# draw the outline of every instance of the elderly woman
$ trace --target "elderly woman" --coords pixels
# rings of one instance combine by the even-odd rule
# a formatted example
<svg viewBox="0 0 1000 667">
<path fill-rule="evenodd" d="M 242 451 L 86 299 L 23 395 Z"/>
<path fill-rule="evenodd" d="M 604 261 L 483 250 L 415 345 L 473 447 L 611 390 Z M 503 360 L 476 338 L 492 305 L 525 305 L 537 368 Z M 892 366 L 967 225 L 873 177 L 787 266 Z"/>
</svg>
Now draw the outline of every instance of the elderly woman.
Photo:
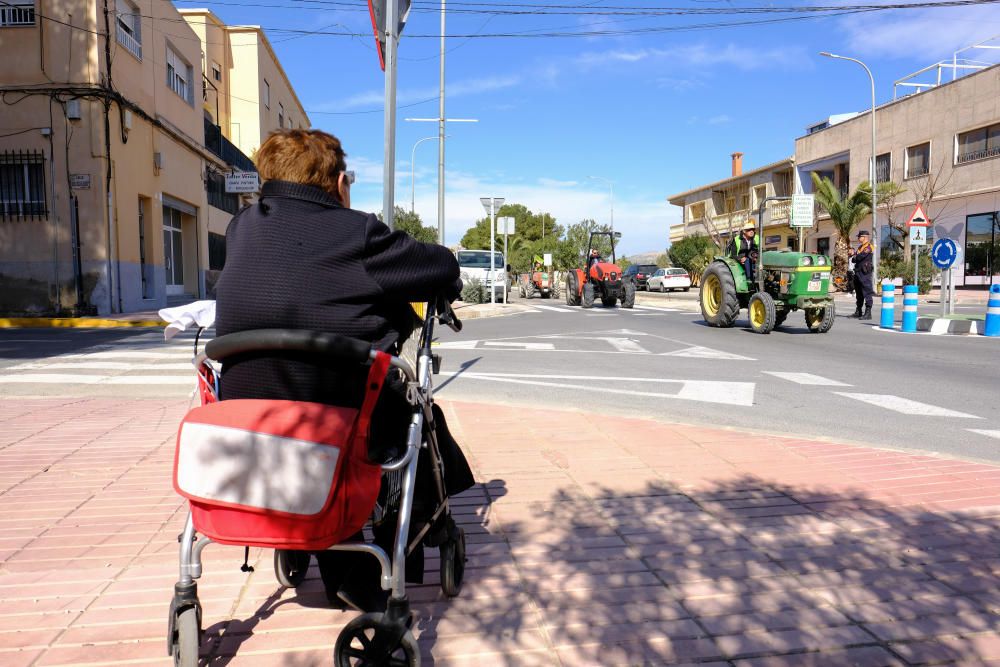
<svg viewBox="0 0 1000 667">
<path fill-rule="evenodd" d="M 420 243 L 402 232 L 393 232 L 373 215 L 351 209 L 350 189 L 355 176 L 346 170 L 345 153 L 337 137 L 318 131 L 289 130 L 272 133 L 257 151 L 256 162 L 263 183 L 259 201 L 236 214 L 226 232 L 226 264 L 216 286 L 217 308 L 216 332 L 219 336 L 246 330 L 270 328 L 308 329 L 340 334 L 371 342 L 382 350 L 396 353 L 414 328 L 415 316 L 409 302 L 428 301 L 442 294 L 454 298 L 460 288 L 458 264 L 450 251 L 440 245 Z M 365 370 L 322 365 L 302 354 L 269 352 L 223 364 L 220 398 L 259 398 L 304 401 L 358 407 L 363 394 Z M 378 564 L 370 555 L 324 551 L 317 555 L 328 597 L 366 611 L 378 610 L 384 600 L 378 585 Z M 369 458 L 381 463 L 403 452 L 410 411 L 401 379 L 390 375 L 373 418 Z M 471 471 L 437 411 L 436 423 L 451 494 L 472 486 Z M 385 548 L 392 546 L 392 521 L 376 527 L 376 542 Z M 422 576 L 422 550 L 417 549 L 413 578 Z M 418 492 L 425 486 L 418 471 Z"/>
</svg>

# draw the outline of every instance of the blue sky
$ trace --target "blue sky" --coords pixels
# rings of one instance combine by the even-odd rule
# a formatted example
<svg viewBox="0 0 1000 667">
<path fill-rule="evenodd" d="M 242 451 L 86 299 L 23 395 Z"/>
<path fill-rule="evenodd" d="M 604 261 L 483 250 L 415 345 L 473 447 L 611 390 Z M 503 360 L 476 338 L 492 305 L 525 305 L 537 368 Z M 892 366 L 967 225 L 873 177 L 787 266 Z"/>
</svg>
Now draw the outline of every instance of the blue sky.
<svg viewBox="0 0 1000 667">
<path fill-rule="evenodd" d="M 478 123 L 451 124 L 447 146 L 447 243 L 454 244 L 482 212 L 479 196 L 499 196 L 554 215 L 564 225 L 589 216 L 606 223 L 610 214 L 608 186 L 587 176 L 597 175 L 615 181 L 615 227 L 622 232 L 624 253 L 662 250 L 680 210 L 665 203 L 666 196 L 729 175 L 731 151 L 743 151 L 746 170 L 789 156 L 805 127 L 832 114 L 869 108 L 870 87 L 862 69 L 855 64 L 818 57 L 825 50 L 864 59 L 875 73 L 878 101 L 891 100 L 893 80 L 952 55 L 953 50 L 1000 33 L 1000 5 L 856 14 L 769 25 L 683 32 L 533 39 L 489 38 L 449 38 L 447 60 L 447 116 L 479 119 Z M 339 136 L 359 177 L 352 194 L 355 209 L 381 211 L 383 139 L 383 74 L 379 68 L 365 3 L 299 3 L 292 0 L 249 0 L 284 8 L 177 1 L 178 7 L 207 6 L 230 24 L 361 33 L 362 37 L 313 35 L 299 37 L 268 29 L 270 39 L 314 125 Z M 398 109 L 396 203 L 409 208 L 411 152 L 416 139 L 437 134 L 436 123 L 405 123 L 405 117 L 437 117 L 439 40 L 419 36 L 439 34 L 439 13 L 427 2 L 411 13 L 400 43 L 399 107 L 434 98 L 431 102 Z M 531 30 L 627 30 L 754 18 L 745 16 L 708 17 L 498 16 L 455 11 L 448 15 L 447 34 L 502 33 Z M 420 144 L 416 158 L 416 208 L 427 224 L 436 224 L 437 149 L 435 140 Z M 740 0 L 588 0 L 597 12 L 608 6 L 717 8 L 782 5 Z M 577 0 L 521 0 L 533 4 L 576 4 Z M 475 7 L 457 2 L 448 6 L 457 10 Z"/>
</svg>

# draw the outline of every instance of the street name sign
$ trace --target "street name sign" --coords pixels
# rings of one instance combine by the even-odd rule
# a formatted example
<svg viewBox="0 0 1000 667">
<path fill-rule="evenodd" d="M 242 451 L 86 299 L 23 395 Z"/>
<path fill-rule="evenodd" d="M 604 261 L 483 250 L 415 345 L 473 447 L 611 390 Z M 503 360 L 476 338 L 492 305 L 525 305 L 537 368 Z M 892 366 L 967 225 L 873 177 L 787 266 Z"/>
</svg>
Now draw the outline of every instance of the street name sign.
<svg viewBox="0 0 1000 667">
<path fill-rule="evenodd" d="M 802 227 L 812 227 L 814 223 L 815 208 L 814 197 L 812 194 L 800 194 L 792 196 L 792 214 L 790 226 L 795 228 Z"/>
<path fill-rule="evenodd" d="M 551 267 L 553 262 L 552 259 L 552 253 L 544 253 L 543 256 L 543 262 L 545 266 L 547 266 Z"/>
<path fill-rule="evenodd" d="M 387 3 L 393 1 L 399 1 L 399 23 L 396 35 L 400 36 L 407 20 L 411 0 L 368 0 L 369 9 L 376 43 L 376 49 L 379 58 L 380 68 L 385 72 L 385 50 Z"/>
<path fill-rule="evenodd" d="M 911 246 L 922 246 L 927 244 L 927 227 L 920 225 L 911 226 L 909 230 L 909 238 Z"/>
<path fill-rule="evenodd" d="M 497 226 L 496 234 L 504 234 L 511 235 L 515 234 L 515 225 L 516 219 L 513 217 L 506 216 L 496 218 Z"/>
<path fill-rule="evenodd" d="M 256 193 L 259 189 L 259 182 L 258 173 L 253 171 L 238 171 L 226 175 L 225 192 L 230 193 L 245 193 L 249 194 Z"/>
<path fill-rule="evenodd" d="M 925 227 L 929 226 L 930 222 L 924 212 L 921 205 L 918 204 L 907 223 L 908 227 L 920 226 Z"/>
<path fill-rule="evenodd" d="M 936 267 L 943 269 L 948 269 L 952 267 L 958 258 L 959 254 L 959 249 L 957 244 L 953 240 L 945 238 L 939 238 L 933 245 L 931 251 L 931 258 Z"/>
</svg>

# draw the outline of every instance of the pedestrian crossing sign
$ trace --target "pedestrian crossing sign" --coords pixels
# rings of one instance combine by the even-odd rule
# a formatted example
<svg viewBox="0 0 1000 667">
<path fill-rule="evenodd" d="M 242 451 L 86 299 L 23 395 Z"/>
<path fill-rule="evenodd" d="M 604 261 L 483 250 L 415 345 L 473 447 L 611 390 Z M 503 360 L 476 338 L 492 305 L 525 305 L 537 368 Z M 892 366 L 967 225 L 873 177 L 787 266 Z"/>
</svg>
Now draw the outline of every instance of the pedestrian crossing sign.
<svg viewBox="0 0 1000 667">
<path fill-rule="evenodd" d="M 916 245 L 926 245 L 927 241 L 927 228 L 923 226 L 911 226 L 909 229 L 909 238 L 911 246 Z"/>
</svg>

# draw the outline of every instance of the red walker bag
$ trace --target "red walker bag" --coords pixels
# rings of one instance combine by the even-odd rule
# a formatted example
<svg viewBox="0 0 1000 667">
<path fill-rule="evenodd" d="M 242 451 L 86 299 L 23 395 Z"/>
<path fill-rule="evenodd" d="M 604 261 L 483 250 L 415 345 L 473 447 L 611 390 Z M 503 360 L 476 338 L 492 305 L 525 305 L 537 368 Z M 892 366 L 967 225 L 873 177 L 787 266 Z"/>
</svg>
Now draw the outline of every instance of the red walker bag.
<svg viewBox="0 0 1000 667">
<path fill-rule="evenodd" d="M 189 501 L 195 530 L 219 543 L 283 549 L 323 550 L 352 536 L 363 527 L 375 505 L 380 485 L 381 467 L 366 460 L 370 417 L 388 368 L 388 355 L 379 355 L 369 374 L 366 397 L 360 410 L 313 403 L 281 400 L 235 399 L 211 403 L 192 409 L 183 419 L 177 438 L 173 481 L 175 490 Z"/>
</svg>

